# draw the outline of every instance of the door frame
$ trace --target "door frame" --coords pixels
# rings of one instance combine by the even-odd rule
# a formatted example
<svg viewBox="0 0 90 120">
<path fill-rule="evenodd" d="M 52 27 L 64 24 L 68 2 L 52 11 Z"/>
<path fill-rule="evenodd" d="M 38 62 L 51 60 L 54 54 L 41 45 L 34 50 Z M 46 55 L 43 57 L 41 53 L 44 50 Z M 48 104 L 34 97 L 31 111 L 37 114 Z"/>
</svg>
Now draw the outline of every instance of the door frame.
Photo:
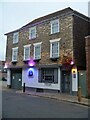
<svg viewBox="0 0 90 120">
<path fill-rule="evenodd" d="M 71 87 L 72 83 L 71 78 L 71 71 L 69 70 L 64 70 L 62 71 L 61 72 L 61 92 L 64 93 L 70 93 L 71 95 Z M 68 75 L 69 79 L 69 90 L 67 92 L 65 88 L 66 84 L 64 77 L 64 74 Z"/>
<path fill-rule="evenodd" d="M 21 75 L 21 86 L 20 84 L 21 88 L 19 88 L 20 90 L 22 87 L 22 69 L 20 68 L 13 68 L 15 69 L 11 69 L 11 88 L 14 89 L 18 89 L 18 88 L 13 88 L 12 85 L 12 76 L 13 74 L 17 74 L 20 73 Z"/>
</svg>

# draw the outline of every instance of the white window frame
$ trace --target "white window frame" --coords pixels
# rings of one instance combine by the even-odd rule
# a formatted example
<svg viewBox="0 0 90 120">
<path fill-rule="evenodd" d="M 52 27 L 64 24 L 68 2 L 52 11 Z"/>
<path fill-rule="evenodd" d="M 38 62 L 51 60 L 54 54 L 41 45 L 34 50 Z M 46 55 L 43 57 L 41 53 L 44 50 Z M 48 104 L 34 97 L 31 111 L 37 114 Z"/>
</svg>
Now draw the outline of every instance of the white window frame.
<svg viewBox="0 0 90 120">
<path fill-rule="evenodd" d="M 56 20 L 53 20 L 50 22 L 51 26 L 51 34 L 54 34 L 59 32 L 60 30 L 59 19 L 54 19 Z M 58 31 L 54 32 L 52 30 L 52 24 L 56 24 L 54 23 L 58 23 Z"/>
<path fill-rule="evenodd" d="M 23 60 L 25 61 L 30 59 L 30 48 L 31 44 L 26 45 L 22 46 L 24 47 L 24 53 Z M 25 48 L 29 48 L 29 56 L 26 60 L 25 52 Z"/>
<path fill-rule="evenodd" d="M 15 32 L 14 34 L 13 32 L 13 44 L 18 43 L 19 39 L 19 32 Z"/>
<path fill-rule="evenodd" d="M 59 39 L 50 40 L 50 58 L 56 58 L 60 56 L 60 39 L 62 38 L 57 38 Z M 56 43 L 54 42 L 58 42 L 58 56 L 56 57 L 52 57 L 52 43 Z"/>
<path fill-rule="evenodd" d="M 18 58 L 18 47 L 14 47 L 16 48 L 12 48 L 12 62 L 17 62 Z M 16 59 L 14 59 L 14 53 L 15 55 L 14 51 L 17 50 Z"/>
<path fill-rule="evenodd" d="M 32 44 L 34 45 L 34 58 L 35 60 L 40 59 L 41 59 L 41 46 L 42 42 L 38 42 L 40 43 L 36 43 Z M 35 47 L 37 46 L 40 45 L 40 54 L 36 56 L 35 55 Z M 39 57 L 38 58 L 38 56 L 39 56 Z"/>
<path fill-rule="evenodd" d="M 36 26 L 32 27 L 30 27 L 29 30 L 29 39 L 33 39 L 36 38 Z M 35 35 L 33 36 L 31 36 L 32 29 L 33 30 L 35 30 Z"/>
</svg>

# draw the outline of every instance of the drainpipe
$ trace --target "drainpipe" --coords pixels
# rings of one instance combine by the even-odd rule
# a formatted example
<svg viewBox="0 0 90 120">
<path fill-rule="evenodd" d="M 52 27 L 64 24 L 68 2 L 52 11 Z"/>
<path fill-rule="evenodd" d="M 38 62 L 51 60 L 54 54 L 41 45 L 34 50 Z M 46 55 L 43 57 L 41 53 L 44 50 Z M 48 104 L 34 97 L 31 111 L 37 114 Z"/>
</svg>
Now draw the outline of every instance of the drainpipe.
<svg viewBox="0 0 90 120">
<path fill-rule="evenodd" d="M 80 74 L 78 70 L 78 101 L 81 102 L 81 90 L 80 83 L 79 74 Z"/>
</svg>

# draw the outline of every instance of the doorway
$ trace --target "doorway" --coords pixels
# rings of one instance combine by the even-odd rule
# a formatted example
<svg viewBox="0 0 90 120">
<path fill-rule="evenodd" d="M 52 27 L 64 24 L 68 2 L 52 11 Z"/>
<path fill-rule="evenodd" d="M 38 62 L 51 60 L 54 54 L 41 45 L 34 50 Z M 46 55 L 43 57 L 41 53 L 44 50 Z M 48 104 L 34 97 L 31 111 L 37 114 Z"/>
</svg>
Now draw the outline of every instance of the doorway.
<svg viewBox="0 0 90 120">
<path fill-rule="evenodd" d="M 11 88 L 19 90 L 22 89 L 22 74 L 21 70 L 15 71 L 14 69 L 11 74 Z"/>
<path fill-rule="evenodd" d="M 61 88 L 63 93 L 70 93 L 70 83 L 71 85 L 70 76 L 70 71 L 62 71 L 61 84 Z"/>
</svg>

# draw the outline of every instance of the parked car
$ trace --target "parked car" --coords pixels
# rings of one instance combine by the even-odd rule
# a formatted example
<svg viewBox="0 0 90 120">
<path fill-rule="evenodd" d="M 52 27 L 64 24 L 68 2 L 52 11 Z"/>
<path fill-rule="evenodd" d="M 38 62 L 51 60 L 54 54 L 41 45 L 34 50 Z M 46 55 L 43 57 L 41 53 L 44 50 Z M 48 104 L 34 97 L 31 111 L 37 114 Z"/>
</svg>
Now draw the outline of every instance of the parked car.
<svg viewBox="0 0 90 120">
<path fill-rule="evenodd" d="M 2 81 L 6 81 L 8 80 L 4 77 L 2 77 Z"/>
</svg>

